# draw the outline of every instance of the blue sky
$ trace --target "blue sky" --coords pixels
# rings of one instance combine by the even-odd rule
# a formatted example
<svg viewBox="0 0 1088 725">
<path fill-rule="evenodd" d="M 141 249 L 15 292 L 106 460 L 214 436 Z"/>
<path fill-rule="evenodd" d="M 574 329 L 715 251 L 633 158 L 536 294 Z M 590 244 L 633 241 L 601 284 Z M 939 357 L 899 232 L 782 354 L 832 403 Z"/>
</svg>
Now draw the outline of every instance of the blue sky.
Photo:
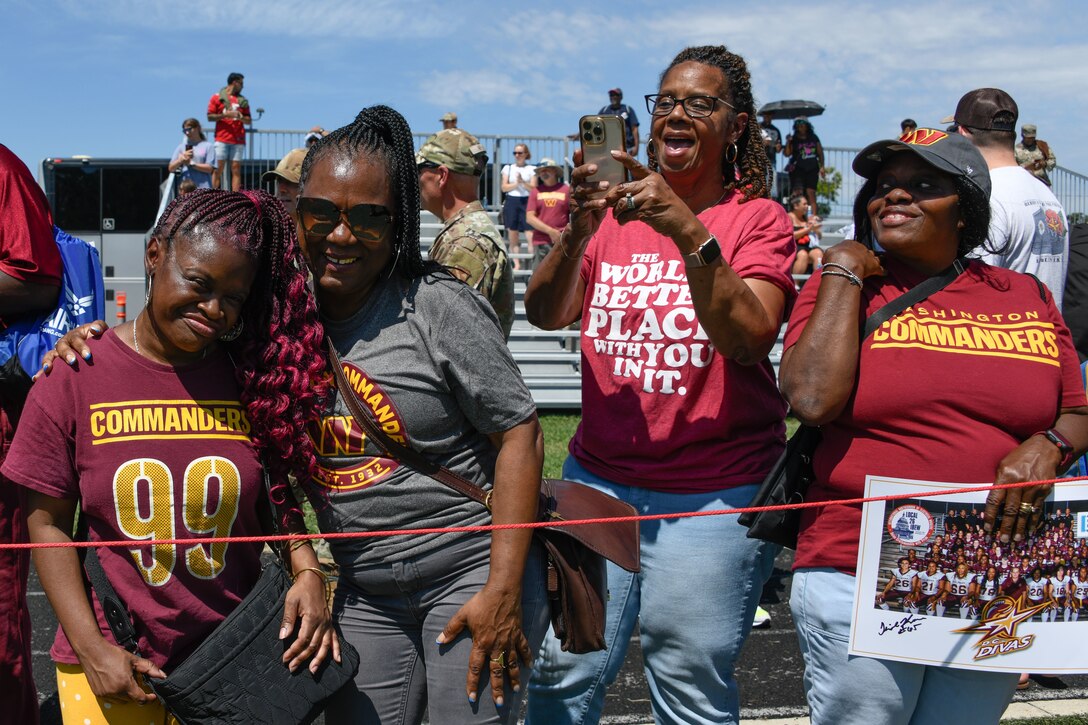
<svg viewBox="0 0 1088 725">
<path fill-rule="evenodd" d="M 993 85 L 1009 91 L 1019 103 L 1022 122 L 1035 122 L 1063 165 L 1088 174 L 1088 148 L 1081 141 L 1088 112 L 1088 41 L 1084 6 L 1077 2 L 899 3 L 776 2 L 716 2 L 532 3 L 312 0 L 32 0 L 1 0 L 0 84 L 7 102 L 0 118 L 0 138 L 37 172 L 41 158 L 72 155 L 166 157 L 181 139 L 180 121 L 187 116 L 203 117 L 208 99 L 235 69 L 246 76 L 246 96 L 266 110 L 259 129 L 333 128 L 350 120 L 361 107 L 382 101 L 402 111 L 415 131 L 436 131 L 442 111 L 456 110 L 462 127 L 480 134 L 562 135 L 571 132 L 579 116 L 607 103 L 606 90 L 619 84 L 646 124 L 641 95 L 655 91 L 658 75 L 674 54 L 689 44 L 723 43 L 748 59 L 758 102 L 805 97 L 827 105 L 827 112 L 813 122 L 825 146 L 858 146 L 897 134 L 899 121 L 909 115 L 924 125 L 937 125 L 967 89 Z"/>
</svg>

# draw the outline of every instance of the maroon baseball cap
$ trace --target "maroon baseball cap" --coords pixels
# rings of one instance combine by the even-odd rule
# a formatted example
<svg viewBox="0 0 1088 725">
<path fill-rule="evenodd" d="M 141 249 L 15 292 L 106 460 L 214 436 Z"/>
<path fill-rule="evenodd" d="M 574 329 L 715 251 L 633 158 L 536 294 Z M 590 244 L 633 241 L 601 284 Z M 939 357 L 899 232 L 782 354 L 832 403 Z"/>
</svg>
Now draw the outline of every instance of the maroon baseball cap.
<svg viewBox="0 0 1088 725">
<path fill-rule="evenodd" d="M 943 119 L 941 123 L 956 123 L 962 126 L 981 130 L 1014 131 L 1018 117 L 1018 108 L 1011 96 L 1001 89 L 991 88 L 980 88 L 965 94 L 960 100 L 954 114 Z M 995 121 L 994 117 L 1003 112 L 1012 114 L 1012 121 Z"/>
<path fill-rule="evenodd" d="M 608 92 L 609 95 L 618 95 L 622 97 L 623 95 L 622 91 L 619 87 L 611 89 Z"/>
<path fill-rule="evenodd" d="M 921 128 L 905 133 L 897 140 L 882 140 L 869 145 L 855 157 L 852 166 L 854 172 L 866 179 L 874 179 L 884 164 L 895 154 L 904 152 L 916 154 L 921 160 L 942 172 L 965 179 L 980 189 L 989 198 L 991 191 L 991 182 L 987 164 L 975 146 L 964 136 L 935 129 Z"/>
</svg>

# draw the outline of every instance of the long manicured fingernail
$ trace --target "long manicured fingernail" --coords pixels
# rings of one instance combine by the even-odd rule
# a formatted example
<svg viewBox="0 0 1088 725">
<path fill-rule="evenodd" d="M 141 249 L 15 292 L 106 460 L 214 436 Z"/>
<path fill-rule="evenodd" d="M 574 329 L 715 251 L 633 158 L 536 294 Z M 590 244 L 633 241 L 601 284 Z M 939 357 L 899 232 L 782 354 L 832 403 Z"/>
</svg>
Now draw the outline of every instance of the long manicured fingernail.
<svg viewBox="0 0 1088 725">
<path fill-rule="evenodd" d="M 620 152 L 617 150 L 611 150 L 610 152 L 613 158 L 619 158 Z"/>
<path fill-rule="evenodd" d="M 497 697 L 495 701 L 496 707 L 503 707 L 504 703 L 503 698 L 501 697 Z"/>
<path fill-rule="evenodd" d="M 73 367 L 76 363 L 77 358 L 74 354 L 69 354 L 65 359 L 67 364 Z"/>
<path fill-rule="evenodd" d="M 441 645 L 445 644 L 446 642 L 444 633 L 441 633 L 436 639 L 436 644 Z"/>
<path fill-rule="evenodd" d="M 476 702 L 477 697 L 477 693 L 475 692 L 470 692 L 468 696 L 468 698 L 469 702 L 475 704 Z"/>
<path fill-rule="evenodd" d="M 49 371 L 51 368 L 51 363 L 45 363 L 42 368 L 43 371 Z"/>
<path fill-rule="evenodd" d="M 82 356 L 84 360 L 89 361 L 90 361 L 92 357 L 92 353 L 89 350 L 82 352 Z"/>
<path fill-rule="evenodd" d="M 279 639 L 282 640 L 286 638 L 289 632 L 288 628 L 284 625 L 279 632 Z"/>
<path fill-rule="evenodd" d="M 520 691 L 520 685 L 516 685 L 512 687 L 514 693 L 519 693 Z"/>
<path fill-rule="evenodd" d="M 1002 534 L 1000 537 L 1001 542 L 1004 543 L 1008 543 L 1009 541 L 1009 536 L 1006 534 Z"/>
<path fill-rule="evenodd" d="M 100 327 L 96 325 L 92 325 L 90 328 L 91 331 L 95 333 L 101 333 L 102 331 Z"/>
</svg>

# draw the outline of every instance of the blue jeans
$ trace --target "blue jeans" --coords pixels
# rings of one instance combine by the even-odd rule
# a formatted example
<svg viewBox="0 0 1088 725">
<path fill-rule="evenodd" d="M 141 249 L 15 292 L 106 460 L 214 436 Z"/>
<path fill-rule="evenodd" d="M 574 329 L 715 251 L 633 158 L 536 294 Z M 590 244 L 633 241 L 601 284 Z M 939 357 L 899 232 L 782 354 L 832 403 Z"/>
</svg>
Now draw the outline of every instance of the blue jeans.
<svg viewBox="0 0 1088 725">
<path fill-rule="evenodd" d="M 529 686 L 528 723 L 543 725 L 598 722 L 608 688 L 620 671 L 635 624 L 639 624 L 644 663 L 655 719 L 659 722 L 723 724 L 738 722 L 739 701 L 733 668 L 750 629 L 763 584 L 770 575 L 778 547 L 745 537 L 746 531 L 732 515 L 641 522 L 641 573 L 634 575 L 610 563 L 608 567 L 609 602 L 605 630 L 607 650 L 579 656 L 564 652 L 550 631 L 541 649 L 537 670 Z M 703 494 L 665 493 L 618 484 L 596 476 L 568 456 L 563 477 L 591 485 L 633 505 L 640 515 L 723 509 L 747 505 L 755 491 L 755 484 Z"/>
<path fill-rule="evenodd" d="M 933 666 L 847 655 L 855 577 L 829 568 L 808 568 L 795 571 L 790 602 L 805 665 L 804 686 L 811 713 L 811 724 L 922 725 L 933 723 L 998 723 L 1016 689 L 1019 674 L 987 672 Z"/>
</svg>

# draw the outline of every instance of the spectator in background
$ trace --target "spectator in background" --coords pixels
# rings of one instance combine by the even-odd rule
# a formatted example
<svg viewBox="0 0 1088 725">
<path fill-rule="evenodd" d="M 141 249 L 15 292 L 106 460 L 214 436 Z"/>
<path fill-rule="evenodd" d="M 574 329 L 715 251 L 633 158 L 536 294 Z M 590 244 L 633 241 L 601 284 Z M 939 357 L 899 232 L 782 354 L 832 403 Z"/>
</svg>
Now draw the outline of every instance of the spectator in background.
<svg viewBox="0 0 1088 725">
<path fill-rule="evenodd" d="M 910 118 L 905 118 L 901 123 L 901 133 L 904 134 L 909 133 L 914 131 L 918 128 L 918 124 L 914 119 Z"/>
<path fill-rule="evenodd" d="M 304 145 L 306 149 L 308 149 L 325 135 L 326 130 L 319 126 L 313 126 L 304 139 Z"/>
<path fill-rule="evenodd" d="M 776 194 L 775 175 L 777 156 L 783 149 L 781 132 L 773 124 L 773 114 L 764 112 L 760 126 L 765 150 L 769 161 L 768 182 L 767 186 L 773 199 Z"/>
<path fill-rule="evenodd" d="M 231 190 L 238 191 L 241 186 L 241 163 L 245 146 L 245 125 L 252 123 L 248 99 L 241 95 L 244 84 L 244 75 L 235 72 L 228 75 L 227 85 L 211 97 L 206 114 L 209 122 L 215 121 L 215 152 L 221 184 L 226 186 L 226 178 L 223 173 L 229 161 L 230 185 Z"/>
<path fill-rule="evenodd" d="M 1047 143 L 1037 138 L 1037 126 L 1033 124 L 1023 124 L 1021 128 L 1021 142 L 1015 145 L 1015 152 L 1016 162 L 1031 173 L 1048 186 L 1052 185 L 1048 173 L 1056 167 L 1056 156 Z"/>
<path fill-rule="evenodd" d="M 1067 274 L 1063 296 L 1064 304 L 1062 309 L 1064 318 L 1072 333 L 1074 345 L 1082 363 L 1088 360 L 1088 222 L 1071 225 L 1069 241 Z"/>
<path fill-rule="evenodd" d="M 192 179 L 183 179 L 178 185 L 177 192 L 177 196 L 183 196 L 192 192 L 198 188 Z"/>
<path fill-rule="evenodd" d="M 216 161 L 215 148 L 206 138 L 197 119 L 188 118 L 183 121 L 182 129 L 184 134 L 184 139 L 175 149 L 168 167 L 169 172 L 178 174 L 178 182 L 191 181 L 195 188 L 212 188 Z"/>
<path fill-rule="evenodd" d="M 810 266 L 814 271 L 822 267 L 823 251 L 818 247 L 819 236 L 822 226 L 820 218 L 812 213 L 807 200 L 803 194 L 794 193 L 790 197 L 787 205 L 789 217 L 793 227 L 793 237 L 797 247 L 797 255 L 794 262 L 792 271 L 793 275 L 802 275 L 808 273 Z"/>
<path fill-rule="evenodd" d="M 305 148 L 297 148 L 290 151 L 280 160 L 275 169 L 265 172 L 261 178 L 262 182 L 275 181 L 275 196 L 285 207 L 292 218 L 297 220 L 296 208 L 302 164 L 307 154 L 309 146 Z"/>
<path fill-rule="evenodd" d="M 452 112 L 446 112 L 440 119 L 444 130 L 449 130 L 447 129 L 457 128 L 458 118 L 456 114 Z"/>
<path fill-rule="evenodd" d="M 1014 147 L 1018 107 L 1009 94 L 995 87 L 972 90 L 961 98 L 954 114 L 941 122 L 955 121 L 959 134 L 969 139 L 986 161 L 992 186 L 990 199 L 991 219 L 987 248 L 981 251 L 981 259 L 989 264 L 1034 275 L 1047 285 L 1053 295 L 1056 306 L 1061 310 L 1066 276 L 1068 249 L 1068 229 L 1065 213 L 1057 199 L 1048 188 L 1040 186 L 1032 175 L 1017 164 Z"/>
<path fill-rule="evenodd" d="M 416 154 L 416 164 L 419 175 L 421 206 L 445 223 L 428 252 L 430 259 L 444 266 L 452 274 L 487 298 L 499 319 L 504 336 L 508 339 L 514 317 L 514 286 L 511 266 L 500 234 L 479 201 L 479 182 L 487 163 L 488 158 L 484 148 L 474 136 L 456 127 L 431 135 Z"/>
<path fill-rule="evenodd" d="M 819 179 L 824 173 L 824 156 L 822 146 L 814 131 L 812 124 L 807 118 L 802 117 L 795 120 L 793 126 L 793 134 L 787 135 L 784 153 L 790 160 L 786 170 L 789 172 L 791 193 L 804 193 L 811 208 L 817 210 L 816 192 Z"/>
<path fill-rule="evenodd" d="M 568 224 L 570 211 L 570 187 L 563 182 L 561 168 L 557 162 L 545 157 L 537 167 L 537 183 L 530 193 L 526 217 L 527 222 L 533 229 L 531 240 L 534 256 L 530 266 L 534 269 L 547 255 Z"/>
<path fill-rule="evenodd" d="M 615 115 L 621 117 L 624 121 L 626 133 L 626 144 L 628 153 L 633 156 L 637 156 L 640 143 L 639 136 L 639 123 L 633 108 L 628 105 L 622 103 L 623 96 L 621 88 L 614 88 L 609 91 L 610 104 L 599 110 L 598 115 Z"/>
<path fill-rule="evenodd" d="M 517 144 L 514 148 L 515 163 L 505 165 L 501 171 L 501 190 L 507 195 L 503 207 L 503 222 L 509 242 L 509 250 L 514 270 L 521 269 L 520 260 L 513 256 L 520 254 L 520 233 L 531 230 L 526 221 L 526 212 L 530 190 L 535 181 L 535 167 L 526 162 L 532 157 L 526 144 Z"/>
<path fill-rule="evenodd" d="M 53 221 L 47 199 L 25 164 L 6 147 L 0 144 L 0 308 L 0 315 L 7 320 L 46 311 L 56 304 L 62 271 L 61 258 L 54 238 Z M 0 669 L 0 721 L 36 725 L 39 720 L 38 698 L 32 672 L 31 625 L 26 598 L 30 556 L 28 550 L 2 550 L 0 556 Z M 26 517 L 26 490 L 0 476 L 0 543 L 25 543 L 29 541 Z M 23 406 L 25 393 L 17 393 L 0 388 L 0 464 L 5 459 Z"/>
</svg>

